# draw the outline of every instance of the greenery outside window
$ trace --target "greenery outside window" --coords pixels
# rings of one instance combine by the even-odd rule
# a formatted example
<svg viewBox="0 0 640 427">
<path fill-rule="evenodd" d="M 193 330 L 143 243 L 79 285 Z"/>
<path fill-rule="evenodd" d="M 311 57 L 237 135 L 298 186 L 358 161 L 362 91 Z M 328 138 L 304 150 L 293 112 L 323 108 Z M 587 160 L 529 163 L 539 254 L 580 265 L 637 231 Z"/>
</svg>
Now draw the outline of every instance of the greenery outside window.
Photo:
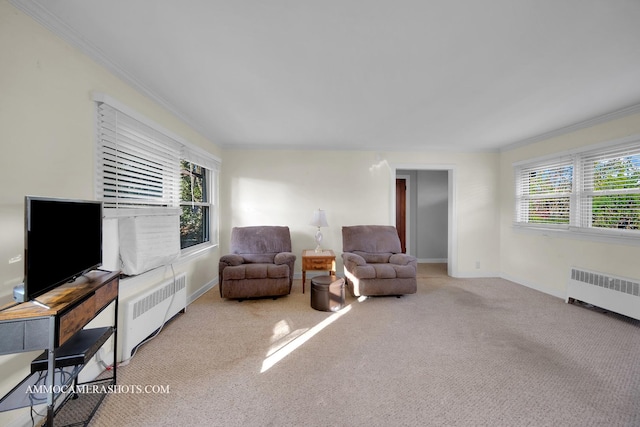
<svg viewBox="0 0 640 427">
<path fill-rule="evenodd" d="M 640 144 L 634 146 L 608 150 L 585 155 L 582 160 L 582 192 L 579 200 L 582 216 L 580 226 L 602 229 L 633 230 L 640 233 Z"/>
<path fill-rule="evenodd" d="M 595 233 L 619 237 L 640 238 L 640 138 L 636 137 L 620 143 L 610 144 L 597 149 L 579 151 L 556 158 L 549 158 L 539 161 L 515 164 L 515 185 L 516 195 L 515 224 L 519 226 L 548 229 L 559 228 L 580 233 Z"/>
<path fill-rule="evenodd" d="M 180 233 L 181 249 L 187 248 L 210 241 L 211 205 L 209 202 L 210 198 L 209 189 L 209 175 L 206 168 L 181 159 L 181 202 Z"/>
</svg>

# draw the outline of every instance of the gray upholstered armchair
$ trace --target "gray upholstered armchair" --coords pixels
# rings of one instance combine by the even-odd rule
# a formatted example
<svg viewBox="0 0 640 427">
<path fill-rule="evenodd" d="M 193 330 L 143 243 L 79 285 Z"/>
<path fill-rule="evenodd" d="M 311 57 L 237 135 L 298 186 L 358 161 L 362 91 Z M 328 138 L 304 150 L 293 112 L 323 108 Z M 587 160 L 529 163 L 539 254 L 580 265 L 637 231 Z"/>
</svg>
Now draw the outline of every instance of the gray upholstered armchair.
<svg viewBox="0 0 640 427">
<path fill-rule="evenodd" d="M 411 294 L 417 292 L 417 259 L 412 256 L 402 253 L 400 241 L 395 227 L 378 225 L 359 225 L 342 227 L 343 245 L 343 252 L 342 256 L 347 284 L 352 294 L 357 296 L 396 295 Z"/>
<path fill-rule="evenodd" d="M 296 257 L 291 251 L 291 241 L 289 228 L 285 226 L 252 226 L 250 227 L 233 227 L 231 234 L 230 249 L 232 253 L 221 257 L 219 263 L 219 287 L 221 298 L 240 299 L 258 297 L 276 297 L 290 294 L 292 284 L 293 274 Z"/>
</svg>

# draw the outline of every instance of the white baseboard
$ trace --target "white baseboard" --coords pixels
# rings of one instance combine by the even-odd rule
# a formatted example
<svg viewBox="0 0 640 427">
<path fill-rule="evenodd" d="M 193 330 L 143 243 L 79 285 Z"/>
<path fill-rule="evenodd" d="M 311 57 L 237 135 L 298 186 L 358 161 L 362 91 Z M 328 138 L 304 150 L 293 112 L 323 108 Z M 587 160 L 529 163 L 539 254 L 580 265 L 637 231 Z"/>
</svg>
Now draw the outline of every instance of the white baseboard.
<svg viewBox="0 0 640 427">
<path fill-rule="evenodd" d="M 488 271 L 469 271 L 465 272 L 460 272 L 456 273 L 453 277 L 458 278 L 493 278 L 500 277 L 500 274 L 496 272 Z"/>
<path fill-rule="evenodd" d="M 187 297 L 187 306 L 193 302 L 209 290 L 213 288 L 214 286 L 218 284 L 218 278 L 215 278 L 201 287 L 192 294 Z"/>
<path fill-rule="evenodd" d="M 427 258 L 425 259 L 418 259 L 418 263 L 447 263 L 449 259 L 445 258 Z"/>
</svg>

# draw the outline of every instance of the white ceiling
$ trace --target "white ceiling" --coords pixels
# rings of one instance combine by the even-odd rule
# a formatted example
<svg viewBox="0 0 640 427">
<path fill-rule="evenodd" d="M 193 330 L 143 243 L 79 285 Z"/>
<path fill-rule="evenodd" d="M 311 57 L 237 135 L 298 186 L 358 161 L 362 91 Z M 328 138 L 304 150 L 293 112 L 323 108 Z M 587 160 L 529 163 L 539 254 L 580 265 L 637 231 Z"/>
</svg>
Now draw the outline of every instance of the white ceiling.
<svg viewBox="0 0 640 427">
<path fill-rule="evenodd" d="M 221 147 L 401 150 L 447 149 L 460 150 L 496 150 L 506 146 L 522 144 L 615 111 L 640 111 L 640 0 L 153 0 L 11 0 L 16 5 L 181 117 L 197 130 Z"/>
</svg>

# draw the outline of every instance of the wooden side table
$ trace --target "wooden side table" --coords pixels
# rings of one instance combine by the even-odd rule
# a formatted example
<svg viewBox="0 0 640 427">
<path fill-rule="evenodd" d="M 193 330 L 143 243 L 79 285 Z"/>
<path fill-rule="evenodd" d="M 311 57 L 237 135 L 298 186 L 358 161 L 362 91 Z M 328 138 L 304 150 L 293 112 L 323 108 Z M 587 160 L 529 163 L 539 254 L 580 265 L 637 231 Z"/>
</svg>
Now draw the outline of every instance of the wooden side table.
<svg viewBox="0 0 640 427">
<path fill-rule="evenodd" d="M 329 271 L 331 275 L 335 275 L 336 271 L 336 254 L 331 250 L 323 250 L 320 252 L 316 252 L 312 249 L 302 251 L 302 286 L 303 294 L 305 290 L 306 271 Z"/>
</svg>

